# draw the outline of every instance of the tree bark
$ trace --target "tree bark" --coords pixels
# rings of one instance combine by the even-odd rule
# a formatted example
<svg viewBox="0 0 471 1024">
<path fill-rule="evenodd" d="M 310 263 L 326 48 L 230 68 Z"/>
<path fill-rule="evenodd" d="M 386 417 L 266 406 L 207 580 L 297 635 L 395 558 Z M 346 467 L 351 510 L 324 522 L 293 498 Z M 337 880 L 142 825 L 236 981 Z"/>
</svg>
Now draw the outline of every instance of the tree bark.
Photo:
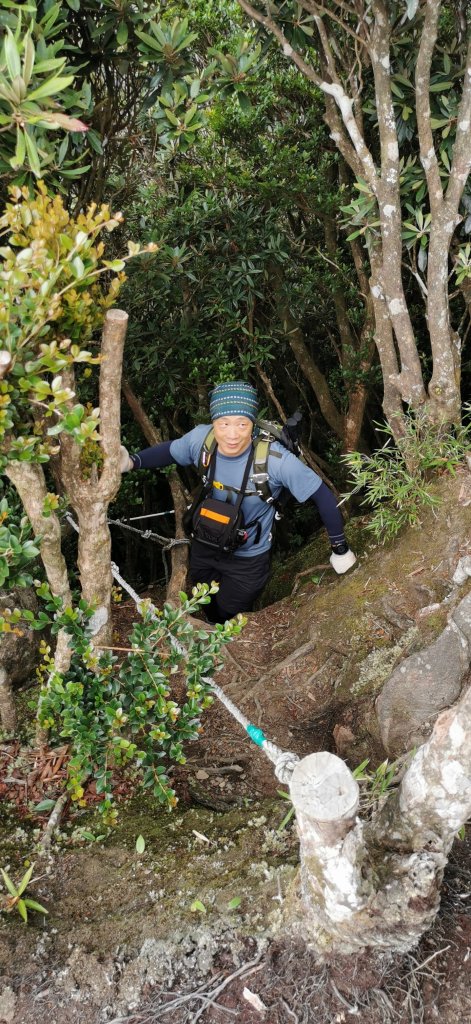
<svg viewBox="0 0 471 1024">
<path fill-rule="evenodd" d="M 322 952 L 333 951 L 345 954 L 367 947 L 403 952 L 412 948 L 433 921 L 438 907 L 441 881 L 454 836 L 471 815 L 471 688 L 456 706 L 440 714 L 429 740 L 416 753 L 398 790 L 390 795 L 368 824 L 356 818 L 358 806 L 358 785 L 342 760 L 329 753 L 311 754 L 295 767 L 291 784 L 291 794 L 297 817 L 301 851 L 300 898 L 303 934 Z"/>
<path fill-rule="evenodd" d="M 53 596 L 61 598 L 64 607 L 73 605 L 66 563 L 61 550 L 61 529 L 58 517 L 53 513 L 47 517 L 42 513 L 47 496 L 47 487 L 42 465 L 24 462 L 10 462 L 5 469 L 5 473 L 14 485 L 18 493 L 33 530 L 34 536 L 38 540 L 41 557 L 50 589 Z M 67 671 L 70 663 L 70 652 L 66 633 L 62 629 L 57 636 L 54 660 L 57 672 Z"/>
<path fill-rule="evenodd" d="M 99 475 L 96 465 L 92 466 L 89 479 L 84 478 L 80 461 L 80 448 L 70 436 L 61 435 L 61 476 L 65 490 L 77 515 L 79 527 L 78 561 L 83 599 L 96 607 L 91 625 L 96 646 L 109 645 L 112 639 L 111 594 L 112 583 L 111 564 L 111 541 L 107 519 L 107 510 L 121 483 L 120 462 L 120 406 L 122 359 L 128 319 L 127 313 L 118 309 L 110 309 L 106 314 L 102 336 L 99 387 L 101 449 L 103 454 L 103 467 Z"/>
<path fill-rule="evenodd" d="M 177 472 L 173 470 L 168 477 L 175 513 L 175 542 L 171 547 L 171 574 L 167 590 L 167 600 L 175 603 L 178 599 L 178 593 L 184 589 L 188 572 L 188 548 L 182 524 L 183 516 L 187 507 L 187 499 L 181 482 Z M 163 439 L 160 431 L 149 418 L 127 379 L 122 380 L 122 391 L 131 410 L 146 439 L 150 445 L 161 443 Z"/>
<path fill-rule="evenodd" d="M 6 670 L 0 666 L 0 719 L 3 731 L 10 733 L 14 733 L 16 729 L 17 721 L 16 709 L 12 685 Z"/>
<path fill-rule="evenodd" d="M 427 318 L 433 357 L 433 374 L 428 388 L 431 417 L 437 423 L 459 423 L 461 415 L 460 380 L 460 340 L 450 324 L 448 285 L 448 265 L 451 240 L 459 219 L 459 205 L 471 166 L 469 135 L 471 120 L 471 41 L 468 48 L 463 91 L 457 118 L 457 131 L 448 186 L 444 195 L 431 125 L 430 90 L 431 65 L 438 32 L 438 23 L 441 6 L 440 0 L 430 0 L 425 6 L 425 14 L 416 67 L 416 108 L 421 162 L 426 176 L 429 196 L 431 217 L 427 270 Z"/>
</svg>

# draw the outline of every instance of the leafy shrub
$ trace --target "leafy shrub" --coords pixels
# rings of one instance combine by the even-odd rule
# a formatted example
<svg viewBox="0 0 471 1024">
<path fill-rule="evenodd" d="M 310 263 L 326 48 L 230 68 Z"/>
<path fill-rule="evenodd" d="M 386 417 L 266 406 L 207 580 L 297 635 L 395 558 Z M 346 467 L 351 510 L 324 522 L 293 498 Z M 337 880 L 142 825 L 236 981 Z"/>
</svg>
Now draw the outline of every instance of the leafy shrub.
<svg viewBox="0 0 471 1024">
<path fill-rule="evenodd" d="M 53 634 L 65 627 L 73 653 L 70 670 L 62 675 L 55 670 L 49 647 L 42 644 L 43 661 L 40 671 L 42 684 L 38 720 L 52 735 L 70 743 L 67 787 L 78 807 L 86 805 L 84 784 L 92 778 L 102 799 L 99 808 L 106 824 L 112 824 L 118 819 L 114 803 L 115 768 L 130 768 L 141 786 L 152 793 L 161 804 L 171 807 L 178 802 L 168 775 L 168 763 L 185 763 L 184 743 L 199 738 L 201 713 L 212 704 L 211 687 L 208 676 L 215 672 L 221 647 L 242 630 L 241 616 L 210 632 L 192 625 L 186 617 L 208 601 L 217 588 L 203 585 L 193 589 L 191 598 L 181 593 L 179 609 L 167 604 L 159 612 L 146 601 L 141 606 L 142 620 L 133 625 L 125 658 L 119 665 L 116 655 L 107 650 L 94 650 L 91 639 L 92 609 L 82 600 L 75 609 L 61 609 L 60 599 L 52 598 L 46 586 L 39 588 L 40 596 L 45 597 Z M 174 682 L 186 693 L 181 705 L 173 697 Z M 33 613 L 23 611 L 23 619 L 33 621 Z"/>
<path fill-rule="evenodd" d="M 30 586 L 34 579 L 26 569 L 39 555 L 39 550 L 32 537 L 32 529 L 27 517 L 19 512 L 19 506 L 9 494 L 9 498 L 5 496 L 0 499 L 0 588 L 7 583 L 9 587 L 20 586 Z"/>
<path fill-rule="evenodd" d="M 454 430 L 441 428 L 430 423 L 422 413 L 407 416 L 405 435 L 394 445 L 391 428 L 387 426 L 380 428 L 388 436 L 385 445 L 371 457 L 358 452 L 348 453 L 342 457 L 348 467 L 355 491 L 365 489 L 363 504 L 374 509 L 367 526 L 377 540 L 387 541 L 393 539 L 404 526 L 416 526 L 420 524 L 422 510 L 439 505 L 439 499 L 430 492 L 430 481 L 439 473 L 444 471 L 454 474 L 455 470 L 471 447 L 471 426 L 469 422 Z M 469 407 L 464 408 L 469 420 Z"/>
</svg>

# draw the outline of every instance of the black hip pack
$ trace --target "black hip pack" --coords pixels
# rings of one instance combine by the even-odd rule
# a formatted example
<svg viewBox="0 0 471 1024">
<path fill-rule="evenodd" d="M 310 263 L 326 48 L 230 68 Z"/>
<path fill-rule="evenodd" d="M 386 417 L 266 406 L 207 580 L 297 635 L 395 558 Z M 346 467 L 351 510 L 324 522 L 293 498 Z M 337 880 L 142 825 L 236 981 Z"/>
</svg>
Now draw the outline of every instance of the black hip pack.
<svg viewBox="0 0 471 1024">
<path fill-rule="evenodd" d="M 241 507 L 255 451 L 251 445 L 240 489 L 235 503 L 214 499 L 209 496 L 213 488 L 216 463 L 216 457 L 212 457 L 207 478 L 184 517 L 183 524 L 186 533 L 195 540 L 223 554 L 230 554 L 247 541 L 247 529 Z M 258 541 L 258 535 L 254 543 Z"/>
</svg>

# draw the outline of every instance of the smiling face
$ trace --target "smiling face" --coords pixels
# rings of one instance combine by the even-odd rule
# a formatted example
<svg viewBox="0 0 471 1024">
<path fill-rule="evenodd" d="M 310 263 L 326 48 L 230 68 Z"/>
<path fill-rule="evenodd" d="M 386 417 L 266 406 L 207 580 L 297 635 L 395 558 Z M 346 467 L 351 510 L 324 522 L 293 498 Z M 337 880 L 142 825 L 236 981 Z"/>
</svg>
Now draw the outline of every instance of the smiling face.
<svg viewBox="0 0 471 1024">
<path fill-rule="evenodd" d="M 217 417 L 213 422 L 213 427 L 215 439 L 221 454 L 225 456 L 239 456 L 249 445 L 251 440 L 254 423 L 247 417 L 234 415 Z"/>
</svg>

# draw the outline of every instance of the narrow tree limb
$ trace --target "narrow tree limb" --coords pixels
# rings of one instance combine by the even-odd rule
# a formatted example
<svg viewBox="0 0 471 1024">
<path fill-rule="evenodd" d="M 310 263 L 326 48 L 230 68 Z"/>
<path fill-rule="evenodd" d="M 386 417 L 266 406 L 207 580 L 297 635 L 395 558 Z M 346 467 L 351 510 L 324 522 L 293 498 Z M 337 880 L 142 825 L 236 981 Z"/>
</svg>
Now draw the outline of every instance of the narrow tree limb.
<svg viewBox="0 0 471 1024">
<path fill-rule="evenodd" d="M 14 697 L 13 688 L 6 669 L 0 666 L 0 722 L 4 731 L 10 733 L 15 733 L 17 722 L 16 706 Z"/>
<path fill-rule="evenodd" d="M 99 495 L 102 501 L 110 501 L 115 495 L 121 481 L 119 465 L 121 380 L 123 353 L 129 315 L 121 309 L 111 309 L 106 312 L 102 335 L 99 385 L 100 429 L 101 444 L 105 458 L 99 482 Z"/>
<path fill-rule="evenodd" d="M 131 410 L 146 439 L 150 445 L 161 443 L 163 439 L 161 431 L 153 424 L 133 390 L 128 380 L 123 377 L 122 384 L 122 391 Z M 171 547 L 171 575 L 167 591 L 167 599 L 174 602 L 177 598 L 180 591 L 184 590 L 188 569 L 188 546 L 182 543 Z M 187 499 L 181 482 L 177 472 L 173 469 L 168 478 L 175 514 L 175 540 L 184 541 L 185 537 L 182 524 L 183 516 L 187 507 Z"/>
</svg>

